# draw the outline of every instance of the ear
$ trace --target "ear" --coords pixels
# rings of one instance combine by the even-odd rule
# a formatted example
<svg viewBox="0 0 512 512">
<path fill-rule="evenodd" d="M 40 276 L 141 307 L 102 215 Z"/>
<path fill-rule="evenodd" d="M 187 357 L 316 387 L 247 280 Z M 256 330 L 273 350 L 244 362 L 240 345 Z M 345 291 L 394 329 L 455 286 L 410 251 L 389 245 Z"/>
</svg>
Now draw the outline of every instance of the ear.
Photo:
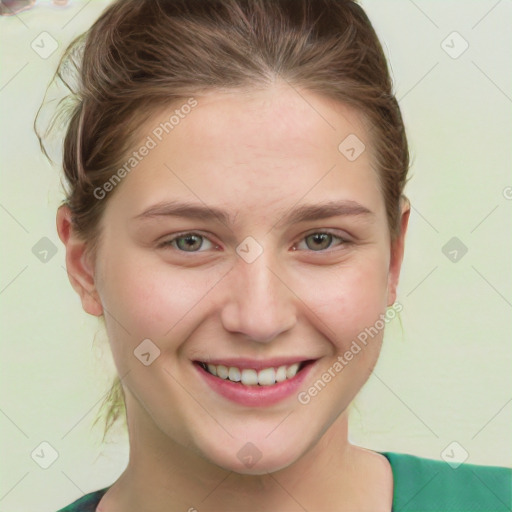
<svg viewBox="0 0 512 512">
<path fill-rule="evenodd" d="M 400 234 L 391 244 L 390 266 L 388 276 L 388 308 L 396 301 L 397 289 L 404 252 L 405 237 L 407 229 L 410 213 L 410 203 L 404 196 L 402 200 L 400 227 Z"/>
<path fill-rule="evenodd" d="M 58 234 L 66 249 L 66 264 L 68 277 L 72 286 L 79 295 L 81 299 L 83 309 L 88 313 L 95 316 L 102 316 L 103 310 L 99 295 L 96 289 L 94 275 L 94 268 L 89 260 L 90 258 L 86 253 L 87 246 L 85 241 L 78 238 L 73 229 L 71 218 L 71 213 L 70 208 L 64 205 L 59 207 L 56 220 Z"/>
</svg>

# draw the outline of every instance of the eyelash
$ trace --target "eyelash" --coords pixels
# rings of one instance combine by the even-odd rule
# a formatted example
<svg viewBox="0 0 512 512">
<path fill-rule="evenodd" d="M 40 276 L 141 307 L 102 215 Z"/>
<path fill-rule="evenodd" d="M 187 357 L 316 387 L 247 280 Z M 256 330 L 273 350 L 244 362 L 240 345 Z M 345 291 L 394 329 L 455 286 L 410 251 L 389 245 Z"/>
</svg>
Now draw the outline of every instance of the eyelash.
<svg viewBox="0 0 512 512">
<path fill-rule="evenodd" d="M 171 239 L 166 240 L 157 245 L 157 248 L 167 248 L 171 247 L 176 250 L 183 253 L 188 254 L 198 253 L 206 251 L 184 251 L 171 245 L 180 238 L 184 238 L 189 235 L 199 236 L 200 238 L 209 240 L 208 237 L 200 233 L 191 231 L 193 232 L 186 232 L 180 233 L 175 236 Z M 332 236 L 333 240 L 336 239 L 340 240 L 341 243 L 337 244 L 341 246 L 348 246 L 351 242 L 345 238 L 337 235 L 329 230 L 324 230 L 322 231 L 313 231 L 303 236 L 300 241 L 304 240 L 310 236 L 317 234 L 327 234 Z M 317 251 L 310 250 L 306 249 L 307 252 L 318 253 L 322 253 L 331 252 L 330 249 L 324 249 Z M 210 240 L 211 244 L 215 243 Z"/>
</svg>

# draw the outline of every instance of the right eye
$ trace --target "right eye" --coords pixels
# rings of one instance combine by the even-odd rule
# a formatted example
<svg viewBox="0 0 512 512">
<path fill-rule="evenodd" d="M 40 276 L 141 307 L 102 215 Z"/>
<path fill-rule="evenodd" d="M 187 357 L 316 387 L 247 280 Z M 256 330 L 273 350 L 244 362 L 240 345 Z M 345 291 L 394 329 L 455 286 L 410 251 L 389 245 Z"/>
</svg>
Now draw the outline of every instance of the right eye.
<svg viewBox="0 0 512 512">
<path fill-rule="evenodd" d="M 167 248 L 171 247 L 179 251 L 184 252 L 204 252 L 195 249 L 200 249 L 203 245 L 203 240 L 208 240 L 211 245 L 212 243 L 207 237 L 201 234 L 194 232 L 187 232 L 185 233 L 181 233 L 177 235 L 170 239 L 165 240 L 159 243 L 157 247 L 160 248 Z"/>
</svg>

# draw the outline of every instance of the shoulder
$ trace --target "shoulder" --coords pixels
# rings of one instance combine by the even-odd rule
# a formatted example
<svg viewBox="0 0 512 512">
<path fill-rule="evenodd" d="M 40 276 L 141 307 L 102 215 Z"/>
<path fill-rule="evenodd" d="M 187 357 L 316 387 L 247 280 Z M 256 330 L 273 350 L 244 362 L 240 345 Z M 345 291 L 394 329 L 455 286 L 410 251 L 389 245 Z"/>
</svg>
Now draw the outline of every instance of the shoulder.
<svg viewBox="0 0 512 512">
<path fill-rule="evenodd" d="M 486 511 L 512 511 L 512 468 L 471 464 L 450 464 L 444 461 L 431 459 L 401 453 L 381 452 L 390 462 L 393 474 L 394 487 L 393 510 L 422 512 L 442 510 L 446 512 L 451 511 L 469 512 Z"/>
<path fill-rule="evenodd" d="M 95 512 L 96 508 L 99 503 L 101 499 L 108 489 L 108 487 L 103 489 L 90 493 L 84 496 L 65 507 L 59 510 L 58 512 Z"/>
</svg>

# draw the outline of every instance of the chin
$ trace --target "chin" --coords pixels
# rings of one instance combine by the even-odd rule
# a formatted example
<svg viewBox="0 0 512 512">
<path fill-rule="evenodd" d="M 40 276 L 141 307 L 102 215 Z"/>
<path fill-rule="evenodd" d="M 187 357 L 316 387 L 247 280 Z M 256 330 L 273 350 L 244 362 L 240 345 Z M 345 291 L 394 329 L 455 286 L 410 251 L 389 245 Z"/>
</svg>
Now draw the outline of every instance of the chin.
<svg viewBox="0 0 512 512">
<path fill-rule="evenodd" d="M 263 457 L 253 465 L 248 463 L 242 462 L 236 458 L 234 458 L 230 452 L 227 457 L 222 458 L 222 460 L 211 460 L 218 466 L 228 471 L 243 475 L 262 476 L 282 470 L 291 465 L 295 462 L 296 458 L 289 454 L 285 457 L 280 454 Z"/>
<path fill-rule="evenodd" d="M 243 440 L 234 438 L 218 444 L 210 445 L 211 441 L 205 446 L 198 447 L 202 456 L 214 464 L 226 470 L 246 475 L 263 475 L 281 470 L 293 464 L 307 450 L 307 446 L 301 446 L 304 442 L 304 436 L 300 434 L 298 439 L 288 436 L 278 436 L 274 439 L 269 438 L 265 439 L 265 435 L 260 434 L 258 438 L 254 437 L 251 442 L 246 435 Z"/>
</svg>

